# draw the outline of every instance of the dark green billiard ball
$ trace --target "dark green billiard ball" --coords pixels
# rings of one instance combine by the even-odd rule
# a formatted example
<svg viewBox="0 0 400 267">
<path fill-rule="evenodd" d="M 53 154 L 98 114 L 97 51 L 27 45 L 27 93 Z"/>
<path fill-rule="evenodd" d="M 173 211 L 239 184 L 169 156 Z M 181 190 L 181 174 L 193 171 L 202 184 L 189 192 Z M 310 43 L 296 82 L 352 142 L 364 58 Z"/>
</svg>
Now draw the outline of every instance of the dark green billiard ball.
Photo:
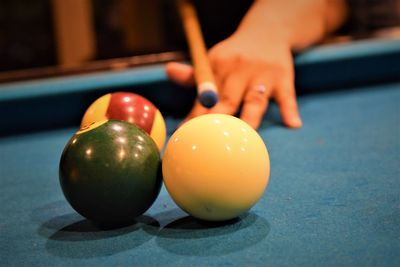
<svg viewBox="0 0 400 267">
<path fill-rule="evenodd" d="M 65 147 L 60 160 L 59 171 L 60 184 L 65 197 L 73 208 L 84 217 L 96 222 L 106 224 L 133 222 L 136 217 L 144 213 L 153 203 L 159 194 L 162 182 L 160 154 L 156 144 L 145 131 L 130 123 L 116 120 L 109 120 L 95 123 L 77 132 L 70 140 Z"/>
</svg>

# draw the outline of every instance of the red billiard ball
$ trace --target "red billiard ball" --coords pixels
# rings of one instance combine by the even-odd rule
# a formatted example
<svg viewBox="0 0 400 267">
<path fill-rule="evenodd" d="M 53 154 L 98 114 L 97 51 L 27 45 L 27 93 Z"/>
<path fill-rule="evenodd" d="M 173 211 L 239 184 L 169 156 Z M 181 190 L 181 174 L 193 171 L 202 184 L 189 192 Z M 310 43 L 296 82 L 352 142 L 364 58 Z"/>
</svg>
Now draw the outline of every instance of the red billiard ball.
<svg viewBox="0 0 400 267">
<path fill-rule="evenodd" d="M 86 127 L 92 123 L 106 119 L 110 119 L 123 120 L 132 123 L 145 130 L 155 141 L 160 152 L 164 145 L 166 138 L 166 128 L 164 119 L 161 113 L 156 106 L 147 99 L 137 94 L 126 92 L 116 92 L 104 95 L 92 103 L 85 113 L 81 123 L 81 127 Z"/>
<path fill-rule="evenodd" d="M 67 200 L 76 211 L 88 219 L 101 223 L 124 223 L 133 221 L 136 217 L 142 214 L 153 204 L 159 193 L 162 181 L 160 154 L 155 143 L 145 131 L 134 125 L 124 121 L 114 120 L 105 120 L 93 124 L 78 131 L 65 146 L 59 163 L 59 177 L 62 190 Z"/>
</svg>

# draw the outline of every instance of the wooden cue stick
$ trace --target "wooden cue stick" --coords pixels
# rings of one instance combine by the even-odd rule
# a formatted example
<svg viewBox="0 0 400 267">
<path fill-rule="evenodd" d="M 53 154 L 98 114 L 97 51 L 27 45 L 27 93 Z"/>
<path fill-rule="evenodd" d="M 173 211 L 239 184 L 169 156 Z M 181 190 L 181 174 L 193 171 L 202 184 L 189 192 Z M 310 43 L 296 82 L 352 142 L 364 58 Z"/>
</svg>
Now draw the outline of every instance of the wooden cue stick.
<svg viewBox="0 0 400 267">
<path fill-rule="evenodd" d="M 179 10 L 182 20 L 184 30 L 189 47 L 193 65 L 199 101 L 204 107 L 210 108 L 216 104 L 218 100 L 218 92 L 214 77 L 210 64 L 208 60 L 207 51 L 202 34 L 196 11 L 190 0 L 177 0 Z"/>
</svg>

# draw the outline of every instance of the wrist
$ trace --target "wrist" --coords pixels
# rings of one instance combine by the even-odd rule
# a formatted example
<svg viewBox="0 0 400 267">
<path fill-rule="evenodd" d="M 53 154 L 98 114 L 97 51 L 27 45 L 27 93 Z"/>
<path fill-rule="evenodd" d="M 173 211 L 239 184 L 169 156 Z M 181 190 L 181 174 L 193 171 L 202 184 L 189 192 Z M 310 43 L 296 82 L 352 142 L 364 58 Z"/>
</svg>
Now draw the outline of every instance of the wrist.
<svg viewBox="0 0 400 267">
<path fill-rule="evenodd" d="M 263 43 L 267 45 L 271 45 L 272 44 L 277 45 L 286 46 L 290 49 L 292 48 L 292 44 L 293 34 L 290 29 L 281 23 L 278 19 L 273 16 L 269 17 L 264 17 L 261 21 L 255 20 L 249 20 L 242 23 L 240 25 L 234 33 L 233 37 L 234 36 L 243 40 L 247 40 L 248 42 L 252 42 Z"/>
<path fill-rule="evenodd" d="M 256 0 L 242 21 L 238 28 L 237 33 L 243 35 L 256 36 L 258 39 L 277 40 L 286 44 L 293 50 L 299 50 L 321 39 L 326 34 L 325 23 L 325 0 L 303 0 L 295 1 L 273 0 Z"/>
</svg>

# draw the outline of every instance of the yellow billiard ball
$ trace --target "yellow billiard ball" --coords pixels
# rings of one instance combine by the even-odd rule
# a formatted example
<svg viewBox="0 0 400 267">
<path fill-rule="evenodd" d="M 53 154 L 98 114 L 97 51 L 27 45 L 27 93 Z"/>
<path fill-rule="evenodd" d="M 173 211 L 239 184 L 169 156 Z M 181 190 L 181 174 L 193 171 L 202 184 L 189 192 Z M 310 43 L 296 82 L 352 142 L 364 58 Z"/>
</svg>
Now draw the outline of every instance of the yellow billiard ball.
<svg viewBox="0 0 400 267">
<path fill-rule="evenodd" d="M 263 194 L 269 181 L 270 167 L 269 155 L 266 146 L 258 133 L 245 122 L 233 116 L 220 114 L 206 114 L 190 120 L 177 129 L 168 141 L 162 161 L 162 168 L 164 181 L 167 191 L 178 206 L 191 215 L 200 219 L 214 221 L 220 221 L 232 219 L 249 210 L 260 198 Z"/>
</svg>

